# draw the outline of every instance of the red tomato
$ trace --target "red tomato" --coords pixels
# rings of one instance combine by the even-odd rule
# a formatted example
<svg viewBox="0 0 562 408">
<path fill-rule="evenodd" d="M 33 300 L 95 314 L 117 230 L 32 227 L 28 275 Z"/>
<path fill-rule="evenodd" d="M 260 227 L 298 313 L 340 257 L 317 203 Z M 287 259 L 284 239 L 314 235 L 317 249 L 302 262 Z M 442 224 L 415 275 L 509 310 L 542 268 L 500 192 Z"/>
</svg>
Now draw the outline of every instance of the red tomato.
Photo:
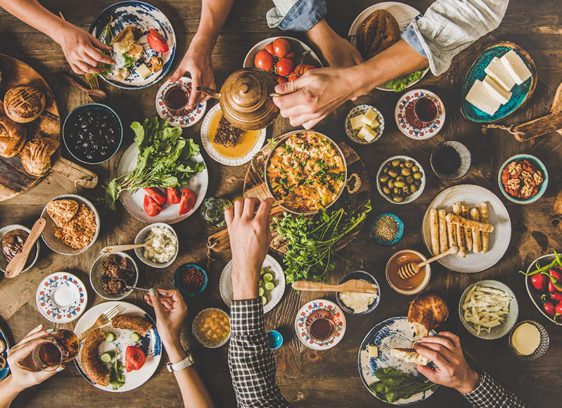
<svg viewBox="0 0 562 408">
<path fill-rule="evenodd" d="M 168 203 L 173 204 L 178 204 L 180 201 L 180 195 L 176 187 L 169 187 L 167 188 L 166 189 L 166 195 Z"/>
<path fill-rule="evenodd" d="M 273 56 L 274 54 L 273 47 L 273 43 L 270 43 L 266 45 L 265 48 L 266 51 Z"/>
<path fill-rule="evenodd" d="M 555 307 L 555 313 L 561 315 L 562 315 L 562 302 L 558 303 Z"/>
<path fill-rule="evenodd" d="M 147 193 L 144 197 L 143 207 L 147 215 L 151 217 L 158 215 L 162 210 L 162 209 Z"/>
<path fill-rule="evenodd" d="M 294 65 L 293 61 L 290 59 L 286 58 L 282 58 L 277 62 L 276 66 L 276 70 L 278 75 L 284 77 L 288 76 L 293 71 Z"/>
<path fill-rule="evenodd" d="M 288 81 L 294 81 L 298 79 L 300 77 L 294 73 L 293 73 L 287 77 Z"/>
<path fill-rule="evenodd" d="M 273 56 L 266 51 L 262 50 L 257 53 L 255 57 L 254 62 L 255 67 L 260 68 L 268 72 L 273 72 L 274 65 Z"/>
<path fill-rule="evenodd" d="M 287 40 L 282 38 L 278 38 L 273 41 L 273 47 L 274 55 L 279 58 L 282 58 L 286 56 L 290 51 L 290 44 Z"/>
<path fill-rule="evenodd" d="M 316 68 L 314 65 L 299 65 L 295 68 L 295 72 L 299 77 L 303 75 L 308 71 Z"/>
<path fill-rule="evenodd" d="M 280 84 L 288 82 L 286 81 L 288 80 L 284 77 L 278 76 L 277 78 L 277 82 Z"/>
<path fill-rule="evenodd" d="M 554 302 L 550 301 L 546 301 L 548 302 L 544 303 L 543 307 L 544 311 L 549 315 L 552 316 L 556 315 Z"/>
<path fill-rule="evenodd" d="M 288 59 L 294 60 L 296 56 L 294 52 L 289 52 L 285 57 L 286 58 L 290 58 Z"/>
<path fill-rule="evenodd" d="M 547 278 L 545 275 L 538 273 L 540 274 L 532 275 L 530 279 L 532 284 L 534 288 L 541 292 L 545 292 L 547 285 Z"/>
<path fill-rule="evenodd" d="M 169 48 L 166 42 L 162 36 L 154 29 L 150 29 L 147 37 L 147 41 L 150 47 L 155 51 L 159 53 L 164 53 L 168 52 Z"/>
<path fill-rule="evenodd" d="M 146 356 L 142 349 L 135 346 L 128 346 L 126 350 L 125 361 L 125 365 L 127 373 L 128 372 L 141 369 L 146 361 Z"/>
<path fill-rule="evenodd" d="M 548 282 L 548 291 L 549 293 L 553 293 L 556 292 L 556 288 L 550 279 Z"/>
<path fill-rule="evenodd" d="M 558 292 L 554 293 L 553 292 L 550 296 L 550 298 L 559 302 L 562 302 L 562 293 Z"/>
<path fill-rule="evenodd" d="M 194 206 L 196 201 L 196 197 L 193 191 L 192 191 L 188 189 L 182 189 L 180 204 L 179 214 L 182 215 L 188 213 Z"/>
<path fill-rule="evenodd" d="M 166 197 L 158 188 L 154 188 L 150 187 L 148 188 L 144 188 L 144 190 L 158 205 L 162 205 L 167 202 L 166 201 Z"/>
</svg>

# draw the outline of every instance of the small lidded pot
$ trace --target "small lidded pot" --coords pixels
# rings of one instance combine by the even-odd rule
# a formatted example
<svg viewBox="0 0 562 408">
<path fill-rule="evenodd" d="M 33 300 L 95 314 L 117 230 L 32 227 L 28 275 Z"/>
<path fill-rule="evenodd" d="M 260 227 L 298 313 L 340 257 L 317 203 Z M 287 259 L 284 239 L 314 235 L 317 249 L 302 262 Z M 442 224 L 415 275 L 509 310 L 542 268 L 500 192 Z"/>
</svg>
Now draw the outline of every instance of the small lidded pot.
<svg viewBox="0 0 562 408">
<path fill-rule="evenodd" d="M 257 130 L 265 128 L 277 117 L 279 110 L 270 95 L 274 90 L 276 83 L 271 75 L 261 69 L 253 68 L 246 68 L 233 72 L 226 80 L 222 86 L 219 100 L 222 112 L 227 120 L 234 126 L 244 130 Z"/>
</svg>

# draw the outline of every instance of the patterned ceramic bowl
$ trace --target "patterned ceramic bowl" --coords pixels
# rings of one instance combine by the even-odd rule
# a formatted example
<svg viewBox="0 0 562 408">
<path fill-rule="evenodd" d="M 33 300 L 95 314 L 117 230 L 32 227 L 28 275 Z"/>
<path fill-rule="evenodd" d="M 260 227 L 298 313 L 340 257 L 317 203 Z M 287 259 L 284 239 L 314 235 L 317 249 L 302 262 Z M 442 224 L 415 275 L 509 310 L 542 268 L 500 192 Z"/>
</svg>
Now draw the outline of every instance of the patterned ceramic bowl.
<svg viewBox="0 0 562 408">
<path fill-rule="evenodd" d="M 85 286 L 81 280 L 72 274 L 65 272 L 57 272 L 48 276 L 41 281 L 37 289 L 36 296 L 36 304 L 39 311 L 50 322 L 63 324 L 71 322 L 78 318 L 84 311 L 87 306 L 88 297 Z"/>
<path fill-rule="evenodd" d="M 439 144 L 432 152 L 430 158 L 430 164 L 433 171 L 439 178 L 447 180 L 456 180 L 462 178 L 469 171 L 471 163 L 471 153 L 462 143 L 455 141 L 446 141 Z M 435 162 L 437 152 L 444 147 L 448 147 L 454 149 L 458 153 L 460 161 L 459 166 L 452 174 L 444 174 L 438 170 Z"/>
<path fill-rule="evenodd" d="M 385 125 L 384 118 L 381 112 L 373 106 L 364 104 L 362 105 L 358 105 L 351 109 L 347 115 L 345 122 L 345 130 L 348 137 L 354 142 L 360 144 L 369 144 L 373 143 L 379 139 L 383 135 Z M 352 129 L 350 120 L 354 117 L 365 114 L 370 108 L 377 113 L 377 119 L 379 123 L 378 128 L 374 131 L 377 133 L 377 137 L 373 140 L 368 142 L 362 138 L 357 136 L 359 131 Z"/>
<path fill-rule="evenodd" d="M 385 246 L 394 246 L 402 239 L 404 231 L 404 225 L 402 221 L 399 217 L 394 214 L 390 213 L 384 213 L 377 216 L 373 222 L 371 226 L 370 235 L 371 237 L 377 244 Z M 394 219 L 398 226 L 398 230 L 396 234 L 395 238 L 389 241 L 386 241 L 377 236 L 375 229 L 377 223 L 381 218 L 386 216 L 390 217 Z"/>
<path fill-rule="evenodd" d="M 440 98 L 433 92 L 423 89 L 414 89 L 402 95 L 395 108 L 395 119 L 398 129 L 406 136 L 415 140 L 426 140 L 435 136 L 443 127 L 446 115 L 444 105 Z M 435 119 L 429 123 L 424 127 L 417 127 L 413 125 L 408 121 L 406 112 L 409 105 L 422 98 L 427 98 L 433 102 L 437 110 Z"/>
<path fill-rule="evenodd" d="M 327 350 L 337 345 L 342 339 L 346 330 L 346 319 L 344 314 L 340 307 L 331 301 L 323 299 L 319 299 L 307 303 L 298 311 L 295 321 L 295 331 L 299 340 L 307 347 L 316 350 Z M 310 327 L 314 320 L 320 318 L 327 318 L 332 322 L 333 328 L 333 333 L 326 340 L 319 340 L 312 337 L 310 333 Z"/>
<path fill-rule="evenodd" d="M 155 99 L 156 110 L 160 118 L 167 120 L 169 124 L 173 126 L 188 127 L 193 126 L 203 118 L 206 110 L 207 102 L 203 101 L 192 110 L 185 110 L 178 114 L 171 112 L 166 106 L 163 99 L 165 94 L 169 88 L 173 86 L 174 83 L 167 81 L 161 85 L 156 94 L 156 101 Z M 192 80 L 186 77 L 182 77 L 176 82 L 179 82 L 191 89 Z"/>
<path fill-rule="evenodd" d="M 541 358 L 545 354 L 548 349 L 549 345 L 549 336 L 547 331 L 542 325 L 535 321 L 530 320 L 526 320 L 518 323 L 511 331 L 509 337 L 509 344 L 511 349 L 516 356 L 522 360 L 526 361 L 530 361 L 535 360 Z M 514 346 L 513 341 L 514 334 L 518 327 L 525 323 L 531 324 L 536 327 L 539 332 L 540 337 L 539 344 L 535 350 L 530 354 L 520 354 Z"/>
<path fill-rule="evenodd" d="M 230 338 L 231 334 L 230 323 L 230 319 L 228 314 L 222 310 L 217 308 L 207 308 L 200 311 L 196 316 L 193 321 L 192 328 L 192 332 L 194 336 L 200 344 L 207 348 L 217 348 L 222 346 L 227 343 Z M 200 322 L 200 320 L 205 316 L 203 315 L 210 312 L 214 312 L 219 315 L 226 316 L 229 323 L 229 327 L 228 334 L 222 339 L 220 339 L 216 342 L 212 342 L 203 337 L 203 328 Z"/>
</svg>

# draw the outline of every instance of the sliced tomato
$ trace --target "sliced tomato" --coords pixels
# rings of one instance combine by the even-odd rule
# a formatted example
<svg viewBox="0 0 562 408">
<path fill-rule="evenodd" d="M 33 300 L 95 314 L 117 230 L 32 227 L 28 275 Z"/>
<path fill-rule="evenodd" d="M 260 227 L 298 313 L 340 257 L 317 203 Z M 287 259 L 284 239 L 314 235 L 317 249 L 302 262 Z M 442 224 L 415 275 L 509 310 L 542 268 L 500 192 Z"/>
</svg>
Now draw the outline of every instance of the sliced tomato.
<svg viewBox="0 0 562 408">
<path fill-rule="evenodd" d="M 173 204 L 178 204 L 180 201 L 180 193 L 179 193 L 177 188 L 175 187 L 169 187 L 167 188 L 166 189 L 166 196 L 168 203 Z"/>
<path fill-rule="evenodd" d="M 147 215 L 151 217 L 158 215 L 162 210 L 162 209 L 147 193 L 144 197 L 143 207 Z"/>
<path fill-rule="evenodd" d="M 138 347 L 134 346 L 128 346 L 126 350 L 125 359 L 125 363 L 126 371 L 129 372 L 141 369 L 144 365 L 146 361 L 146 356 L 142 349 Z"/>
<path fill-rule="evenodd" d="M 179 214 L 182 215 L 187 213 L 194 207 L 196 200 L 196 196 L 194 192 L 188 189 L 182 189 L 180 204 Z"/>
<path fill-rule="evenodd" d="M 144 188 L 144 190 L 158 205 L 162 205 L 166 203 L 166 196 L 157 188 L 150 187 L 148 188 Z"/>
<path fill-rule="evenodd" d="M 159 53 L 166 53 L 169 49 L 168 45 L 160 33 L 153 29 L 150 29 L 147 37 L 147 41 L 151 49 Z"/>
</svg>

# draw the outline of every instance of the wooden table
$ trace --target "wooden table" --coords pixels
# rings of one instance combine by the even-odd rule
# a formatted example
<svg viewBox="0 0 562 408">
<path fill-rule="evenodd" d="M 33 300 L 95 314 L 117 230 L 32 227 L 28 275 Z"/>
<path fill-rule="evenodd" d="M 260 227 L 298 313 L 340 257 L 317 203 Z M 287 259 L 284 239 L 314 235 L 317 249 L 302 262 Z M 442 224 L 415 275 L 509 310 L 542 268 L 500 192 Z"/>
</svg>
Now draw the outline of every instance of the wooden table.
<svg viewBox="0 0 562 408">
<path fill-rule="evenodd" d="M 418 200 L 406 206 L 391 205 L 373 192 L 374 210 L 358 239 L 341 254 L 351 262 L 343 265 L 330 278 L 335 282 L 348 271 L 361 268 L 372 273 L 381 285 L 382 303 L 374 313 L 360 317 L 347 316 L 347 334 L 338 346 L 326 352 L 313 351 L 303 347 L 295 337 L 292 327 L 296 312 L 307 301 L 320 297 L 334 298 L 331 294 L 297 294 L 288 288 L 283 300 L 266 318 L 266 327 L 279 329 L 285 335 L 285 344 L 276 354 L 278 383 L 287 399 L 300 407 L 345 407 L 386 406 L 371 396 L 362 384 L 357 371 L 357 353 L 361 340 L 375 324 L 389 317 L 406 314 L 410 297 L 397 294 L 386 284 L 383 268 L 391 254 L 400 249 L 413 248 L 426 252 L 419 231 L 425 208 L 436 194 L 453 183 L 440 182 L 429 170 L 429 154 L 442 140 L 459 140 L 470 148 L 473 160 L 470 172 L 460 183 L 474 183 L 488 188 L 500 197 L 508 209 L 512 220 L 513 232 L 509 248 L 503 259 L 490 270 L 473 275 L 453 273 L 436 264 L 428 290 L 444 295 L 452 314 L 442 328 L 460 334 L 466 354 L 476 365 L 485 369 L 535 407 L 552 407 L 558 405 L 562 394 L 562 332 L 536 310 L 525 292 L 524 279 L 517 272 L 540 255 L 562 247 L 562 230 L 552 223 L 552 205 L 561 183 L 561 154 L 558 135 L 545 136 L 532 143 L 519 144 L 505 132 L 492 131 L 483 136 L 480 127 L 463 119 L 459 111 L 459 93 L 462 77 L 473 60 L 486 45 L 499 40 L 514 41 L 530 53 L 537 66 L 539 78 L 537 89 L 529 104 L 506 122 L 510 123 L 544 114 L 551 103 L 554 90 L 562 74 L 561 55 L 560 4 L 555 0 L 512 0 L 501 26 L 456 57 L 447 73 L 438 78 L 429 75 L 419 85 L 434 91 L 444 100 L 447 110 L 446 124 L 440 134 L 429 141 L 417 142 L 403 136 L 394 124 L 393 111 L 399 95 L 378 91 L 357 101 L 372 103 L 385 115 L 387 125 L 382 139 L 369 146 L 354 146 L 367 164 L 372 182 L 380 164 L 389 156 L 402 153 L 410 155 L 420 161 L 428 176 L 426 189 Z M 550 336 L 550 348 L 546 356 L 536 362 L 521 362 L 509 351 L 506 338 L 494 341 L 478 340 L 461 326 L 456 312 L 459 296 L 468 284 L 482 279 L 499 279 L 509 285 L 517 295 L 521 319 L 535 319 L 546 327 Z M 63 270 L 73 273 L 88 283 L 88 272 L 101 247 L 106 245 L 131 242 L 143 224 L 130 216 L 120 204 L 114 213 L 102 206 L 103 189 L 80 192 L 95 201 L 102 217 L 101 233 L 94 247 L 79 256 L 71 257 L 54 254 L 42 243 L 40 259 L 34 268 L 12 281 L 0 280 L 0 300 L 13 306 L 2 314 L 16 341 L 41 322 L 46 323 L 36 309 L 34 298 L 38 282 L 47 274 Z M 136 392 L 119 394 L 105 393 L 89 385 L 72 366 L 46 383 L 25 392 L 15 400 L 13 407 L 91 407 L 95 406 L 168 407 L 181 405 L 180 395 L 174 380 L 161 364 L 155 376 Z M 58 70 L 69 70 L 60 48 L 47 37 L 0 10 L 1 43 L 0 52 L 19 58 L 35 67 L 53 87 L 63 115 L 86 100 L 83 94 L 67 87 L 56 74 Z M 259 40 L 280 33 L 267 27 L 264 16 L 272 5 L 271 1 L 237 0 L 215 49 L 213 59 L 218 83 L 241 64 L 246 51 Z M 538 156 L 548 167 L 551 179 L 546 195 L 536 203 L 524 206 L 512 204 L 501 196 L 496 180 L 499 165 L 509 156 L 523 151 Z M 141 267 L 140 285 L 171 287 L 173 274 L 179 265 L 190 261 L 208 265 L 205 236 L 213 232 L 198 214 L 175 226 L 180 238 L 180 257 L 167 271 Z M 22 195 L 0 203 L 0 226 L 17 222 L 30 227 L 47 201 L 57 195 L 74 191 L 72 183 L 50 175 L 39 185 Z M 194 345 L 200 372 L 218 407 L 234 407 L 235 402 L 227 366 L 227 348 L 208 350 Z M 178 60 L 183 53 L 197 28 L 201 2 L 193 0 L 152 0 L 172 20 L 178 41 Z M 125 125 L 155 114 L 154 99 L 157 85 L 137 92 L 109 88 L 109 104 L 117 110 Z M 405 238 L 394 248 L 382 248 L 369 239 L 368 228 L 375 214 L 393 211 L 405 221 Z M 210 171 L 209 196 L 233 197 L 240 195 L 245 166 L 225 168 L 204 154 Z M 97 13 L 112 1 L 84 1 L 44 0 L 43 4 L 55 13 L 61 11 L 68 20 L 87 29 Z M 218 293 L 218 279 L 230 254 L 222 254 L 209 265 L 209 286 L 202 296 L 188 299 L 190 314 L 185 327 L 190 327 L 193 316 L 203 307 L 214 306 L 226 309 Z M 345 34 L 356 15 L 373 0 L 329 1 L 328 20 L 339 34 Z M 348 102 L 316 128 L 337 140 L 345 140 L 343 121 L 346 113 L 353 104 Z M 456 391 L 441 388 L 432 398 L 418 405 L 425 407 L 467 406 Z M 91 167 L 104 182 L 115 172 L 117 156 L 107 164 Z M 272 130 L 276 136 L 292 128 L 286 120 L 278 119 Z M 184 134 L 199 141 L 199 125 L 186 130 Z M 407 1 L 424 11 L 432 1 Z M 103 300 L 89 290 L 90 306 Z M 123 146 L 133 141 L 128 131 Z M 128 300 L 146 307 L 137 297 Z"/>
</svg>

